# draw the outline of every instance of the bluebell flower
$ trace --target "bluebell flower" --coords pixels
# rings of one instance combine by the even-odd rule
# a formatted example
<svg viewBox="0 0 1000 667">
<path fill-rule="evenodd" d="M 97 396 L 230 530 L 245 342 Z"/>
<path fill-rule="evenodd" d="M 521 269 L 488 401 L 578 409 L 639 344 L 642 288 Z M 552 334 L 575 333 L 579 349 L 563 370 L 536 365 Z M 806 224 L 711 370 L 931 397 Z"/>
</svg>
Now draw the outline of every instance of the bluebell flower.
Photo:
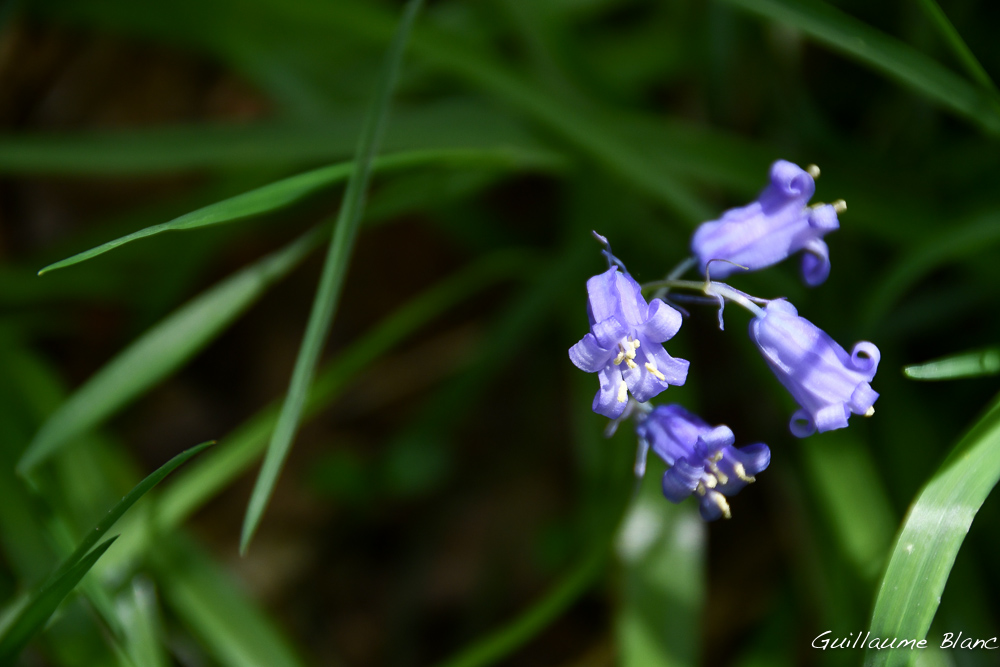
<svg viewBox="0 0 1000 667">
<path fill-rule="evenodd" d="M 676 504 L 693 494 L 698 497 L 701 516 L 708 522 L 722 517 L 730 518 L 730 510 L 726 497 L 734 495 L 745 486 L 755 480 L 754 476 L 766 469 L 770 461 L 770 450 L 763 442 L 739 448 L 732 447 L 735 441 L 734 433 L 725 425 L 711 426 L 679 405 L 656 406 L 636 428 L 637 434 L 670 467 L 664 474 L 662 481 L 663 495 Z"/>
<path fill-rule="evenodd" d="M 870 416 L 874 413 L 873 405 L 879 395 L 869 384 L 875 376 L 880 356 L 878 348 L 870 342 L 858 342 L 849 354 L 827 334 L 798 314 L 794 306 L 783 298 L 768 303 L 761 314 L 750 322 L 750 337 L 759 349 L 773 372 L 801 407 L 792 417 L 789 429 L 798 437 L 805 437 L 817 431 L 822 432 L 847 427 L 850 414 Z"/>
<path fill-rule="evenodd" d="M 619 417 L 626 408 L 629 392 L 639 402 L 648 401 L 671 385 L 680 386 L 686 381 L 689 362 L 671 357 L 661 344 L 674 336 L 681 326 L 682 319 L 679 313 L 661 300 L 655 299 L 650 305 L 643 299 L 639 286 L 631 276 L 613 266 L 605 272 L 587 280 L 588 309 L 591 331 L 569 350 L 570 359 L 581 370 L 598 373 L 600 386 L 593 403 L 593 411 L 613 419 Z"/>
<path fill-rule="evenodd" d="M 711 259 L 725 259 L 755 271 L 776 264 L 799 250 L 805 250 L 801 266 L 804 282 L 811 286 L 819 285 L 828 277 L 830 269 L 829 252 L 823 236 L 839 227 L 838 213 L 847 207 L 842 201 L 810 207 L 806 206 L 815 191 L 815 182 L 812 175 L 791 162 L 778 160 L 770 168 L 770 183 L 753 202 L 746 206 L 727 210 L 720 219 L 701 224 L 692 237 L 691 250 L 697 258 L 703 275 Z M 711 266 L 712 278 L 723 279 L 738 269 L 730 263 L 719 262 Z"/>
</svg>

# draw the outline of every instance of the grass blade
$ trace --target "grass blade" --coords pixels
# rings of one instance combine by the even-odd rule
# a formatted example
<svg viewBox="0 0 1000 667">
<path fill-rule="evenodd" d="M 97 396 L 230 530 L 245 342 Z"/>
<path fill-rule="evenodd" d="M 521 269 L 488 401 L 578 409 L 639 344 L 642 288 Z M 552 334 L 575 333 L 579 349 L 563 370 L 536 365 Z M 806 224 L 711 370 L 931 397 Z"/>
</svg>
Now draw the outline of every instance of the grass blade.
<svg viewBox="0 0 1000 667">
<path fill-rule="evenodd" d="M 955 55 L 972 79 L 976 81 L 987 91 L 992 94 L 996 94 L 997 90 L 994 83 L 940 6 L 935 0 L 920 0 L 919 4 L 931 20 L 938 28 Z"/>
<path fill-rule="evenodd" d="M 469 48 L 467 44 L 447 33 L 424 25 L 413 36 L 413 53 L 432 64 L 451 72 L 530 117 L 604 166 L 627 184 L 646 193 L 670 209 L 690 226 L 712 217 L 712 211 L 680 181 L 616 133 L 613 122 L 603 113 L 555 98 L 544 88 L 525 82 L 516 74 L 481 50 Z M 313 3 L 288 0 L 268 0 L 268 4 L 300 22 L 319 23 L 348 30 L 357 36 L 374 42 L 384 42 L 391 26 L 387 12 L 368 2 Z"/>
<path fill-rule="evenodd" d="M 30 639 L 42 629 L 62 601 L 77 585 L 80 581 L 117 538 L 113 536 L 79 560 L 59 576 L 41 587 L 31 598 L 8 627 L 0 642 L 0 664 L 9 664 L 20 652 Z"/>
<path fill-rule="evenodd" d="M 563 614 L 581 595 L 587 591 L 602 572 L 607 558 L 607 544 L 602 544 L 588 555 L 569 572 L 543 597 L 508 624 L 491 634 L 475 642 L 455 656 L 442 663 L 440 667 L 480 667 L 496 663 L 526 643 Z"/>
<path fill-rule="evenodd" d="M 980 507 L 1000 478 L 1000 398 L 996 398 L 977 422 L 954 447 L 946 459 L 917 496 L 906 517 L 897 538 L 876 599 L 870 630 L 872 637 L 918 639 L 925 637 L 938 607 L 942 593 L 958 552 Z M 910 649 L 867 650 L 865 665 L 907 664 L 914 654 Z"/>
<path fill-rule="evenodd" d="M 152 582 L 142 577 L 135 577 L 130 588 L 119 596 L 116 606 L 117 615 L 123 626 L 125 638 L 125 649 L 132 663 L 138 667 L 167 667 L 172 664 L 163 645 L 161 621 L 158 611 L 158 602 L 155 588 Z"/>
<path fill-rule="evenodd" d="M 302 345 L 298 355 L 287 395 L 245 515 L 241 537 L 241 553 L 245 552 L 258 526 L 297 431 L 302 411 L 321 350 L 336 309 L 363 211 L 366 191 L 372 165 L 387 119 L 389 104 L 410 30 L 423 0 L 408 0 L 387 55 L 386 62 L 377 85 L 375 100 L 365 121 L 355 160 L 356 167 L 350 176 Z"/>
<path fill-rule="evenodd" d="M 903 370 L 905 376 L 910 379 L 927 381 L 960 379 L 1000 374 L 1000 348 L 992 347 L 983 349 L 968 351 L 923 363 L 906 366 Z"/>
<path fill-rule="evenodd" d="M 1000 211 L 993 210 L 968 220 L 950 225 L 950 230 L 935 235 L 906 253 L 888 269 L 884 277 L 877 281 L 877 288 L 872 291 L 864 306 L 862 320 L 866 329 L 871 329 L 888 315 L 896 304 L 911 288 L 937 268 L 951 261 L 986 250 L 1000 242 Z"/>
<path fill-rule="evenodd" d="M 178 535 L 165 541 L 149 555 L 165 601 L 180 620 L 184 622 L 208 649 L 219 664 L 235 667 L 296 667 L 303 664 L 287 640 L 277 628 L 232 580 L 230 573 L 218 566 L 186 539 Z"/>
<path fill-rule="evenodd" d="M 209 441 L 191 448 L 177 455 L 145 478 L 133 488 L 117 503 L 108 512 L 85 536 L 71 555 L 67 557 L 55 572 L 50 579 L 60 577 L 82 559 L 105 533 L 114 525 L 129 508 L 151 489 L 174 470 L 207 448 L 213 445 L 215 441 Z"/>
<path fill-rule="evenodd" d="M 275 282 L 289 272 L 320 241 L 323 228 L 317 228 L 280 250 L 238 272 L 186 304 L 148 331 L 105 365 L 47 419 L 18 463 L 18 471 L 24 474 L 73 440 L 99 424 L 175 370 L 220 333 Z"/>
<path fill-rule="evenodd" d="M 344 162 L 309 171 L 283 179 L 201 208 L 164 223 L 147 227 L 49 265 L 38 271 L 40 275 L 85 261 L 133 241 L 169 231 L 187 230 L 219 224 L 276 211 L 289 206 L 315 192 L 346 180 L 354 172 L 354 162 Z M 552 168 L 562 163 L 555 154 L 530 149 L 498 148 L 494 149 L 447 149 L 403 152 L 375 158 L 371 167 L 373 171 L 393 171 L 417 166 L 445 164 L 450 165 L 522 166 Z"/>
<path fill-rule="evenodd" d="M 1000 137 L 1000 115 L 993 99 L 985 93 L 928 56 L 827 4 L 816 0 L 726 0 L 732 4 L 770 19 L 790 25 L 828 46 L 885 74 L 911 88 L 936 103 L 979 124 L 988 133 Z"/>
</svg>

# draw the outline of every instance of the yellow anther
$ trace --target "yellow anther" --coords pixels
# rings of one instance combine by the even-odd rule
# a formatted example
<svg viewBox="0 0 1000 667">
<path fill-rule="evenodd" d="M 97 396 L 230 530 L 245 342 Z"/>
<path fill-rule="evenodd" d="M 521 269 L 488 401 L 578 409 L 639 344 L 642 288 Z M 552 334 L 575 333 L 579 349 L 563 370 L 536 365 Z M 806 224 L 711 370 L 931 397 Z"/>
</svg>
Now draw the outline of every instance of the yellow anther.
<svg viewBox="0 0 1000 667">
<path fill-rule="evenodd" d="M 720 450 L 715 453 L 710 460 L 714 463 L 720 461 L 723 457 L 723 452 Z"/>
<path fill-rule="evenodd" d="M 870 417 L 874 415 L 875 414 L 875 410 L 874 406 L 872 406 L 868 408 L 868 409 L 864 414 L 865 417 Z"/>
<path fill-rule="evenodd" d="M 666 381 L 665 376 L 650 362 L 645 363 L 645 367 L 649 372 L 662 381 Z"/>
<path fill-rule="evenodd" d="M 728 476 L 719 469 L 715 464 L 715 462 L 710 462 L 709 466 L 712 471 L 722 484 L 726 484 L 728 481 Z"/>
<path fill-rule="evenodd" d="M 640 341 L 637 339 L 636 339 L 632 341 L 633 348 L 637 349 L 638 348 L 640 347 Z"/>
<path fill-rule="evenodd" d="M 736 463 L 734 466 L 734 471 L 737 477 L 743 481 L 747 483 L 751 483 L 755 482 L 755 477 L 751 476 L 747 476 L 744 466 L 740 463 Z"/>
<path fill-rule="evenodd" d="M 631 359 L 633 358 L 626 357 L 625 362 L 627 364 L 628 368 L 633 369 L 637 368 L 637 364 Z"/>
<path fill-rule="evenodd" d="M 625 358 L 625 354 L 624 350 L 621 350 L 618 354 L 613 360 L 613 364 L 616 365 L 620 364 L 624 359 Z"/>
<path fill-rule="evenodd" d="M 845 200 L 841 199 L 832 202 L 833 209 L 839 214 L 847 210 L 847 205 Z"/>
<path fill-rule="evenodd" d="M 807 172 L 813 179 L 817 179 L 821 176 L 821 171 L 819 167 L 815 164 L 811 164 L 806 167 Z"/>
<path fill-rule="evenodd" d="M 719 480 L 712 474 L 708 474 L 704 479 L 705 486 L 710 489 L 714 489 L 718 484 Z"/>
<path fill-rule="evenodd" d="M 725 519 L 731 519 L 731 513 L 730 508 L 725 498 L 721 493 L 715 492 L 712 497 L 712 499 L 718 506 L 721 510 Z"/>
<path fill-rule="evenodd" d="M 628 401 L 627 390 L 627 385 L 623 380 L 620 385 L 617 397 L 617 401 L 620 403 L 624 403 Z"/>
<path fill-rule="evenodd" d="M 704 484 L 700 481 L 699 481 L 695 491 L 698 495 L 703 496 L 707 493 L 706 488 Z"/>
</svg>

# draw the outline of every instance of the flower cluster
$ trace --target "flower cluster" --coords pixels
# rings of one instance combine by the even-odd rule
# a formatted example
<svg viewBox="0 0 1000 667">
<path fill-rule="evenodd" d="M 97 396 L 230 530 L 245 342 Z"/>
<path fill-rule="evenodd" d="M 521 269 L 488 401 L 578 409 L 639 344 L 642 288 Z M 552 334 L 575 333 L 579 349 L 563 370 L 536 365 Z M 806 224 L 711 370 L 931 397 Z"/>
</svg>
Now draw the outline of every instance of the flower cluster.
<svg viewBox="0 0 1000 667">
<path fill-rule="evenodd" d="M 670 356 L 662 345 L 677 334 L 682 324 L 681 313 L 660 297 L 646 301 L 642 290 L 659 288 L 658 296 L 667 296 L 669 290 L 694 290 L 724 305 L 732 302 L 753 313 L 748 333 L 771 370 L 800 406 L 791 418 L 790 430 L 796 437 L 847 427 L 850 414 L 872 416 L 878 395 L 871 387 L 879 361 L 879 350 L 870 342 L 858 342 L 849 353 L 819 328 L 801 316 L 787 299 L 758 299 L 708 277 L 725 278 L 738 269 L 757 270 L 776 264 L 795 252 L 804 251 L 801 268 L 804 281 L 812 287 L 825 281 L 830 273 L 829 252 L 823 236 L 839 227 L 838 214 L 847 209 L 843 201 L 810 205 L 819 171 L 814 165 L 804 169 L 786 161 L 775 161 L 770 170 L 770 183 L 750 205 L 726 211 L 720 219 L 703 223 L 690 240 L 693 257 L 683 262 L 662 281 L 640 286 L 611 252 L 605 237 L 594 234 L 605 246 L 608 270 L 587 280 L 589 332 L 568 351 L 571 361 L 581 370 L 598 374 L 599 385 L 592 410 L 617 422 L 632 418 L 639 441 L 638 475 L 644 474 L 646 454 L 650 449 L 669 466 L 662 479 L 664 497 L 676 503 L 691 495 L 697 496 L 702 517 L 708 521 L 731 516 L 727 499 L 752 481 L 770 463 L 770 450 L 763 442 L 736 448 L 734 434 L 726 425 L 711 426 L 678 404 L 655 406 L 647 403 L 670 386 L 684 385 L 690 362 Z M 681 280 L 684 271 L 696 264 L 705 278 L 704 282 Z"/>
</svg>

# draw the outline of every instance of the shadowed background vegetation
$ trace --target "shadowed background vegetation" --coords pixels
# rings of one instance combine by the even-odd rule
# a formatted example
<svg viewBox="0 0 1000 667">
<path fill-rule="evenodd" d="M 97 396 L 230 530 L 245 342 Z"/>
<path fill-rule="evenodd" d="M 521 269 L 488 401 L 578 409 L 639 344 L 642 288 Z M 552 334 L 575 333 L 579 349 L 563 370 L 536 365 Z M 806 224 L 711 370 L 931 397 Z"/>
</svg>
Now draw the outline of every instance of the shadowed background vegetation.
<svg viewBox="0 0 1000 667">
<path fill-rule="evenodd" d="M 1000 96 L 990 76 L 1000 71 L 999 6 L 976 0 L 885 2 L 798 0 L 438 0 L 418 5 L 360 0 L 36 0 L 1 5 L 0 35 L 0 663 L 46 666 L 287 665 L 811 665 L 906 664 L 919 654 L 810 648 L 819 632 L 927 639 L 935 647 L 945 631 L 985 639 L 1000 633 L 1000 504 L 988 495 L 1000 476 L 1000 411 L 994 403 L 1000 360 Z M 728 282 L 758 297 L 784 296 L 843 345 L 870 339 L 882 350 L 875 417 L 799 441 L 786 428 L 794 406 L 745 335 L 748 315 L 731 306 L 721 333 L 713 310 L 695 307 L 668 351 L 692 362 L 689 382 L 660 396 L 733 428 L 739 444 L 767 442 L 772 465 L 732 502 L 733 519 L 704 525 L 691 501 L 675 507 L 659 495 L 659 461 L 638 486 L 631 473 L 636 441 L 628 426 L 608 440 L 590 405 L 597 381 L 570 365 L 565 351 L 587 331 L 584 282 L 605 266 L 589 230 L 601 231 L 640 282 L 657 280 L 684 258 L 693 227 L 755 197 L 778 158 L 821 166 L 817 200 L 847 200 L 840 230 L 829 236 L 832 277 L 811 291 L 798 281 L 798 259 Z M 924 651 L 925 665 L 995 665 L 992 651 Z M 311 309 L 319 285 L 340 300 L 328 329 Z M 274 485 L 257 471 L 270 450 Z M 904 372 L 902 367 L 956 354 L 954 359 Z M 209 439 L 217 445 L 172 458 Z"/>
</svg>

